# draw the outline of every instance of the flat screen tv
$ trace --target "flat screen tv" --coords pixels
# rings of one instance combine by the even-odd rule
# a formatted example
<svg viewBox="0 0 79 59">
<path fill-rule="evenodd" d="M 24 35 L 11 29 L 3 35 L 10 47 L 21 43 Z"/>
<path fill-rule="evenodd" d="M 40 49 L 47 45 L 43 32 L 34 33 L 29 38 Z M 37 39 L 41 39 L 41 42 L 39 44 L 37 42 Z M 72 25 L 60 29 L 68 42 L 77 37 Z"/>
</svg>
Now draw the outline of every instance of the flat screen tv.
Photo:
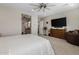
<svg viewBox="0 0 79 59">
<path fill-rule="evenodd" d="M 54 27 L 61 27 L 66 26 L 66 17 L 62 17 L 64 18 L 52 19 L 51 22 L 51 26 Z"/>
</svg>

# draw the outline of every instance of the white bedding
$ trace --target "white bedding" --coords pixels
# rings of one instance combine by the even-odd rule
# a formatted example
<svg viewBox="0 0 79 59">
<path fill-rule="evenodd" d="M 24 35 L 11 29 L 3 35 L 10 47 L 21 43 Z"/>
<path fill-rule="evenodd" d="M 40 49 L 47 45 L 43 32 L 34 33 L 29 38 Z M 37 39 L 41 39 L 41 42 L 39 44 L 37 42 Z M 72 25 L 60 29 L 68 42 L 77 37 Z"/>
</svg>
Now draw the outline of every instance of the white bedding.
<svg viewBox="0 0 79 59">
<path fill-rule="evenodd" d="M 54 54 L 54 52 L 51 46 L 49 41 L 41 37 L 40 37 L 30 34 L 26 35 L 21 35 L 15 36 L 5 37 L 1 37 L 0 40 L 0 54 L 3 55 L 3 54 L 6 55 L 50 55 Z"/>
</svg>

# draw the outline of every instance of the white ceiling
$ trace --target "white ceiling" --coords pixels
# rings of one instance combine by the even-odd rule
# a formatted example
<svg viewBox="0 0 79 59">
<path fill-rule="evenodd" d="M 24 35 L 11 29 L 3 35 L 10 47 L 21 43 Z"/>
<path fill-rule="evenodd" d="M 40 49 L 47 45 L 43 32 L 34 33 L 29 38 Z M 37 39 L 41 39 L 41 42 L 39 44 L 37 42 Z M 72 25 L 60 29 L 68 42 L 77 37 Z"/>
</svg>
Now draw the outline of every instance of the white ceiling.
<svg viewBox="0 0 79 59">
<path fill-rule="evenodd" d="M 42 18 L 43 17 L 45 17 L 53 14 L 62 12 L 66 11 L 79 7 L 79 4 L 75 3 L 76 4 L 67 4 L 67 5 L 64 3 L 50 3 L 47 5 L 50 5 L 55 4 L 56 6 L 47 7 L 51 9 L 49 10 L 45 9 L 47 10 L 45 12 L 41 11 L 37 12 L 35 9 L 33 12 L 34 7 L 35 8 L 37 7 L 32 5 L 33 4 L 37 5 L 39 3 L 3 3 L 5 4 L 0 4 L 0 5 L 7 6 L 14 7 L 27 12 L 33 15 L 34 14 L 35 14 Z"/>
</svg>

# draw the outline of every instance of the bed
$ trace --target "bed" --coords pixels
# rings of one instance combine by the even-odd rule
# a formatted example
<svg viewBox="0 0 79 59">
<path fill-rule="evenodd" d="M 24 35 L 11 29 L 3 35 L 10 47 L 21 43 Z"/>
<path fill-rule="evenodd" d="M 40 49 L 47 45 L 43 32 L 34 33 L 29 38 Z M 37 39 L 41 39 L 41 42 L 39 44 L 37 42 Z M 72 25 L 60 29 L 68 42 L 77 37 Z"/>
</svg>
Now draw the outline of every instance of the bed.
<svg viewBox="0 0 79 59">
<path fill-rule="evenodd" d="M 52 48 L 50 43 L 49 40 L 43 38 L 35 35 L 29 34 L 25 35 L 21 35 L 6 37 L 0 37 L 0 55 L 54 55 L 54 51 L 53 48 Z"/>
</svg>

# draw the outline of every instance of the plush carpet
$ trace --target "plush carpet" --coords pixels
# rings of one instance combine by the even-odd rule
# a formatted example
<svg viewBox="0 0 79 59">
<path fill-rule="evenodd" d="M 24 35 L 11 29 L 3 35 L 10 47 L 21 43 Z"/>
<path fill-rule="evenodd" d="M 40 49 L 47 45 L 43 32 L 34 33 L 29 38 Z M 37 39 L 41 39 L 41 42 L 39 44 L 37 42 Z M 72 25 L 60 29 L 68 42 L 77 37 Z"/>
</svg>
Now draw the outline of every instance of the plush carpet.
<svg viewBox="0 0 79 59">
<path fill-rule="evenodd" d="M 56 55 L 79 55 L 79 46 L 76 46 L 71 44 L 67 42 L 63 39 L 56 38 L 47 36 L 40 36 L 49 40 L 51 44 L 53 49 L 54 49 Z"/>
</svg>

